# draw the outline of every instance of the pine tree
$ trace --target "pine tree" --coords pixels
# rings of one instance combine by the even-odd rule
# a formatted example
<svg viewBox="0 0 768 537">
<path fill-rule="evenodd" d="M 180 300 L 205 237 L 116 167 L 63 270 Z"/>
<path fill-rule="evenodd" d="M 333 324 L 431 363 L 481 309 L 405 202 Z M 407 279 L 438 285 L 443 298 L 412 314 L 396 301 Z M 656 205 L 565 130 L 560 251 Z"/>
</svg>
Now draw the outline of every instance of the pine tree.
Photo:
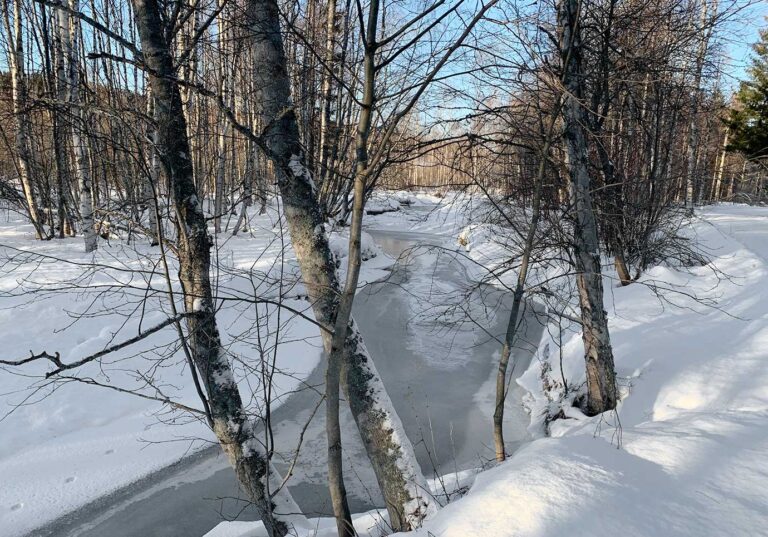
<svg viewBox="0 0 768 537">
<path fill-rule="evenodd" d="M 739 90 L 736 95 L 737 105 L 731 112 L 727 122 L 731 132 L 731 140 L 728 146 L 730 150 L 742 152 L 749 159 L 768 157 L 768 28 L 760 31 L 760 41 L 753 45 L 755 56 L 752 60 L 752 66 L 748 69 L 749 79 L 741 82 Z"/>
</svg>

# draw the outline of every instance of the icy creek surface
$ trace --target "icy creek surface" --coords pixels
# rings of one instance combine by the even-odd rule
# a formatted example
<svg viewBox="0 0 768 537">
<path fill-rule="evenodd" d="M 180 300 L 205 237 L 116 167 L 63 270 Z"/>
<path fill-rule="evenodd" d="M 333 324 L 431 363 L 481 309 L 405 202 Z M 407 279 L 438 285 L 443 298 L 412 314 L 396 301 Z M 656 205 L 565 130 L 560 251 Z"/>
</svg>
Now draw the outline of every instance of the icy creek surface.
<svg viewBox="0 0 768 537">
<path fill-rule="evenodd" d="M 381 249 L 397 261 L 387 279 L 366 285 L 356 297 L 354 315 L 427 477 L 479 467 L 493 456 L 491 423 L 496 365 L 511 300 L 507 293 L 484 286 L 474 286 L 454 251 L 442 248 L 439 235 L 386 229 L 367 229 Z M 241 499 L 234 476 L 215 445 L 209 450 L 90 505 L 38 531 L 32 535 L 111 536 L 162 535 L 166 537 L 203 535 L 222 520 L 253 520 L 257 516 Z M 272 416 L 275 445 L 284 450 L 275 459 L 278 470 L 285 472 L 292 460 L 298 436 L 305 427 L 303 442 L 289 487 L 294 497 L 307 516 L 330 515 L 331 509 L 325 484 L 326 458 L 323 404 L 308 423 L 320 400 L 325 365 L 322 361 L 305 382 L 305 388 L 291 394 Z M 345 479 L 353 512 L 384 506 L 349 410 L 342 404 L 342 432 L 345 444 Z M 528 417 L 521 405 L 521 388 L 513 381 L 507 402 L 505 435 L 510 451 L 527 440 Z M 517 350 L 514 377 L 526 370 L 543 328 L 530 308 L 523 319 L 524 335 Z"/>
</svg>

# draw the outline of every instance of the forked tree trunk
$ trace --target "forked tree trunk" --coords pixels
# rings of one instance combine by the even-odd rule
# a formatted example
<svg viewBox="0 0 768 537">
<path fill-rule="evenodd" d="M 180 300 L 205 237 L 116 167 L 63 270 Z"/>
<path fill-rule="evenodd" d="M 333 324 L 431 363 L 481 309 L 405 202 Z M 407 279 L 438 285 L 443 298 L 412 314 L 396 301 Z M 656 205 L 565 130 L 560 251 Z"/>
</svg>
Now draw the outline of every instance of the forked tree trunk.
<svg viewBox="0 0 768 537">
<path fill-rule="evenodd" d="M 215 317 L 215 307 L 209 273 L 211 241 L 199 198 L 194 183 L 186 125 L 179 86 L 175 79 L 171 54 L 165 35 L 158 0 L 134 0 L 133 4 L 144 59 L 149 69 L 148 77 L 156 107 L 158 155 L 168 177 L 176 215 L 178 240 L 179 276 L 183 291 L 185 311 L 195 314 L 187 318 L 189 349 L 206 391 L 213 430 L 237 475 L 240 485 L 258 510 L 270 536 L 283 536 L 290 530 L 282 517 L 276 513 L 272 499 L 268 494 L 269 462 L 246 414 L 230 364 L 222 347 Z"/>
<path fill-rule="evenodd" d="M 243 174 L 242 201 L 237 221 L 232 231 L 232 236 L 236 235 L 240 230 L 244 230 L 247 226 L 248 219 L 247 214 L 247 210 L 252 204 L 252 200 L 253 194 L 252 189 L 254 172 L 256 172 L 255 153 L 256 149 L 252 140 L 247 141 L 245 169 Z"/>
<path fill-rule="evenodd" d="M 585 134 L 586 114 L 582 104 L 584 77 L 582 66 L 583 54 L 581 35 L 581 11 L 580 0 L 561 0 L 558 11 L 558 21 L 560 36 L 560 49 L 563 69 L 562 78 L 566 92 L 563 108 L 564 138 L 567 151 L 567 162 L 570 178 L 571 202 L 575 212 L 573 236 L 573 245 L 583 329 L 582 333 L 585 350 L 587 393 L 584 411 L 592 416 L 616 407 L 617 398 L 613 357 L 606 315 L 603 303 L 603 288 L 597 226 L 591 200 L 591 183 L 588 171 L 588 148 Z"/>
<path fill-rule="evenodd" d="M 257 101 L 262 125 L 267 125 L 264 136 L 269 155 L 273 162 L 292 242 L 317 322 L 329 328 L 335 325 L 338 311 L 340 288 L 312 178 L 305 165 L 295 111 L 290 101 L 290 86 L 280 28 L 278 7 L 275 0 L 250 0 L 248 4 L 248 21 L 253 33 L 256 74 Z M 388 508 L 391 526 L 397 531 L 415 528 L 435 508 L 413 450 L 354 321 L 350 320 L 345 345 L 342 382 L 356 423 Z M 332 337 L 324 330 L 322 339 L 327 353 L 331 351 Z"/>
</svg>

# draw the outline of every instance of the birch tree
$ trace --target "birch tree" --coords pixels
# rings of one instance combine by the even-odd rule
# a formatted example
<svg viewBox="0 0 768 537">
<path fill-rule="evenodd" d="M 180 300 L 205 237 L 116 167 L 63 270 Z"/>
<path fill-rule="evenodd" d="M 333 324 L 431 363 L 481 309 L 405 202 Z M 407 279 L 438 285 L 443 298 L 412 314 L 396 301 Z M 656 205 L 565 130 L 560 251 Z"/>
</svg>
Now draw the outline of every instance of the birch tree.
<svg viewBox="0 0 768 537">
<path fill-rule="evenodd" d="M 6 34 L 9 39 L 9 66 L 11 78 L 13 110 L 15 121 L 15 134 L 14 138 L 18 173 L 30 220 L 34 228 L 37 240 L 45 237 L 41 216 L 38 210 L 38 203 L 33 179 L 34 165 L 30 150 L 30 127 L 27 109 L 29 105 L 29 97 L 25 74 L 25 56 L 21 0 L 13 0 L 13 2 L 3 2 L 3 11 Z M 7 11 L 12 4 L 12 15 Z"/>
<path fill-rule="evenodd" d="M 183 109 L 180 90 L 174 72 L 173 57 L 167 40 L 160 7 L 156 0 L 133 0 L 135 17 L 142 48 L 141 53 L 149 73 L 149 81 L 156 109 L 157 129 L 156 138 L 158 155 L 169 181 L 176 218 L 176 230 L 178 237 L 179 276 L 182 285 L 187 322 L 188 350 L 201 378 L 208 397 L 211 426 L 237 475 L 239 483 L 256 507 L 270 536 L 283 536 L 290 530 L 283 515 L 277 514 L 269 489 L 269 461 L 256 436 L 255 428 L 248 418 L 229 362 L 221 343 L 215 316 L 215 307 L 210 279 L 211 240 L 194 183 L 185 115 Z"/>
<path fill-rule="evenodd" d="M 79 21 L 71 18 L 70 12 L 79 12 L 79 0 L 69 0 L 68 10 L 61 9 L 57 10 L 59 38 L 62 45 L 62 65 L 64 69 L 64 79 L 59 81 L 63 86 L 69 108 L 71 140 L 74 151 L 75 172 L 77 176 L 80 206 L 79 206 L 86 253 L 96 250 L 97 246 L 97 236 L 94 224 L 93 206 L 90 168 L 83 128 L 86 118 L 80 98 L 80 73 L 78 44 L 79 30 Z"/>
<path fill-rule="evenodd" d="M 268 126 L 263 135 L 269 155 L 275 165 L 278 185 L 281 191 L 292 242 L 301 266 L 303 279 L 317 319 L 323 324 L 336 327 L 337 346 L 334 354 L 333 338 L 324 333 L 324 345 L 330 356 L 344 356 L 341 366 L 342 384 L 386 502 L 392 527 L 399 531 L 417 527 L 423 518 L 433 512 L 434 506 L 410 445 L 354 322 L 350 315 L 359 261 L 360 221 L 366 180 L 386 156 L 386 141 L 392 136 L 400 119 L 406 117 L 420 96 L 478 21 L 495 2 L 483 6 L 458 38 L 417 86 L 414 94 L 393 115 L 395 119 L 384 128 L 383 142 L 370 159 L 367 154 L 367 136 L 371 123 L 369 115 L 373 109 L 374 59 L 377 48 L 376 34 L 378 2 L 370 3 L 366 33 L 365 88 L 358 132 L 353 225 L 350 234 L 350 257 L 349 278 L 343 294 L 337 279 L 311 174 L 304 162 L 295 113 L 289 99 L 289 81 L 281 36 L 278 7 L 274 0 L 252 0 L 249 4 L 249 22 L 253 29 L 258 98 L 262 123 Z M 337 501 L 337 520 L 343 532 L 346 524 L 343 505 Z M 339 351 L 339 341 L 343 341 L 343 352 Z M 344 491 L 339 481 L 337 492 Z M 334 369 L 329 369 L 329 376 L 335 375 Z"/>
<path fill-rule="evenodd" d="M 582 0 L 562 0 L 558 7 L 558 25 L 562 78 L 565 94 L 563 105 L 563 133 L 567 159 L 567 170 L 569 175 L 571 204 L 574 212 L 573 231 L 573 246 L 582 323 L 587 382 L 587 393 L 584 407 L 587 414 L 594 415 L 616 408 L 617 392 L 612 351 L 606 313 L 604 309 L 600 251 L 597 225 L 592 205 L 591 183 L 588 166 L 588 149 L 585 128 L 587 121 L 583 102 L 584 94 L 582 23 L 583 5 Z"/>
</svg>

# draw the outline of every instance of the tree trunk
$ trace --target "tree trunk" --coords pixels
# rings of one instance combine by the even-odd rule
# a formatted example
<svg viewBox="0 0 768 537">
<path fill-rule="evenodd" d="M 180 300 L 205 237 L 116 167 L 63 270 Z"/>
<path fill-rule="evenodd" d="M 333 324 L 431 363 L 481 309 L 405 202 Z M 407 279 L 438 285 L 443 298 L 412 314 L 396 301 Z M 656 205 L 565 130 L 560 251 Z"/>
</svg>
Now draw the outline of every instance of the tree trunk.
<svg viewBox="0 0 768 537">
<path fill-rule="evenodd" d="M 57 13 L 60 39 L 62 44 L 63 58 L 65 69 L 65 80 L 61 81 L 68 90 L 67 95 L 67 100 L 70 106 L 70 125 L 80 200 L 80 213 L 86 253 L 97 250 L 97 236 L 94 225 L 93 206 L 91 184 L 91 177 L 86 144 L 83 138 L 83 123 L 85 119 L 80 99 L 79 84 L 79 74 L 78 47 L 79 25 L 76 18 L 72 21 L 69 13 L 63 9 L 58 9 Z M 69 8 L 74 11 L 79 11 L 79 0 L 69 0 Z"/>
<path fill-rule="evenodd" d="M 541 211 L 542 188 L 546 170 L 547 161 L 554 134 L 554 130 L 562 101 L 562 97 L 558 97 L 554 109 L 550 118 L 543 146 L 540 153 L 539 163 L 534 181 L 534 189 L 532 201 L 532 214 L 526 237 L 511 310 L 507 326 L 496 378 L 495 410 L 493 416 L 494 440 L 496 461 L 505 461 L 506 455 L 503 431 L 504 407 L 507 394 L 507 371 L 512 349 L 516 340 L 518 320 L 524 296 L 525 287 Z"/>
<path fill-rule="evenodd" d="M 275 0 L 249 0 L 249 23 L 253 31 L 256 72 L 257 103 L 260 107 L 261 125 L 268 125 L 263 135 L 269 155 L 273 162 L 292 241 L 317 321 L 328 328 L 335 325 L 338 311 L 340 288 L 324 227 L 324 221 L 316 197 L 316 190 L 309 171 L 305 166 L 295 110 L 290 103 L 290 87 L 280 28 L 278 7 Z M 345 346 L 342 380 L 351 409 L 387 505 L 391 526 L 397 531 L 415 528 L 434 507 L 413 450 L 354 322 L 350 319 Z M 330 334 L 323 332 L 325 350 L 330 353 L 332 344 Z"/>
<path fill-rule="evenodd" d="M 221 233 L 221 218 L 223 210 L 228 145 L 227 141 L 229 136 L 230 122 L 220 113 L 221 123 L 218 128 L 218 148 L 214 199 L 214 227 L 215 233 Z M 228 43 L 229 39 L 227 19 L 222 3 L 225 0 L 219 0 L 219 7 L 221 11 L 217 19 L 218 27 L 218 41 L 220 54 L 218 70 L 219 82 L 219 94 L 225 103 L 230 104 L 230 98 L 229 69 Z"/>
<path fill-rule="evenodd" d="M 268 484 L 269 462 L 262 449 L 253 426 L 248 419 L 231 368 L 221 344 L 215 317 L 215 309 L 209 273 L 211 241 L 194 181 L 185 119 L 179 86 L 175 79 L 171 53 L 164 37 L 164 29 L 157 0 L 133 0 L 135 17 L 144 56 L 149 72 L 149 82 L 155 102 L 157 123 L 157 150 L 169 181 L 177 220 L 179 275 L 184 297 L 185 311 L 196 314 L 187 318 L 189 349 L 206 391 L 213 430 L 237 475 L 239 483 L 256 507 L 270 536 L 284 536 L 289 529 L 283 518 L 275 512 Z"/>
<path fill-rule="evenodd" d="M 573 245 L 583 329 L 587 383 L 586 413 L 593 415 L 615 408 L 617 400 L 614 366 L 606 313 L 603 304 L 603 289 L 597 226 L 592 206 L 590 178 L 588 172 L 588 149 L 584 128 L 586 116 L 581 100 L 583 96 L 582 48 L 579 0 L 562 0 L 559 6 L 558 21 L 559 26 L 563 82 L 566 92 L 563 108 L 564 138 L 567 151 L 567 161 L 570 178 L 571 202 L 575 211 Z"/>
<path fill-rule="evenodd" d="M 328 172 L 329 160 L 333 143 L 331 137 L 331 110 L 334 99 L 333 90 L 336 59 L 336 37 L 339 19 L 336 0 L 328 0 L 326 8 L 326 40 L 321 92 L 320 142 L 320 165 L 318 171 L 318 188 L 322 189 L 324 183 L 329 174 Z"/>
<path fill-rule="evenodd" d="M 729 129 L 726 128 L 723 140 L 723 147 L 718 166 L 716 171 L 712 195 L 712 201 L 719 201 L 721 197 L 720 194 L 722 187 L 722 182 L 725 165 L 727 154 L 727 149 L 729 137 Z"/>
<path fill-rule="evenodd" d="M 33 166 L 30 148 L 30 126 L 26 108 L 28 104 L 28 91 L 24 74 L 24 42 L 22 30 L 21 0 L 13 0 L 13 29 L 12 31 L 7 9 L 8 4 L 4 5 L 4 20 L 8 37 L 13 36 L 10 45 L 11 50 L 9 55 L 12 92 L 13 111 L 16 125 L 15 134 L 15 146 L 19 176 L 28 214 L 37 239 L 42 239 L 45 235 L 41 218 L 39 214 L 37 200 L 32 176 Z"/>
<path fill-rule="evenodd" d="M 149 156 L 147 164 L 148 170 L 143 186 L 143 200 L 148 212 L 148 218 L 150 246 L 154 246 L 158 245 L 161 235 L 159 227 L 159 204 L 160 194 L 159 189 L 160 167 L 160 163 L 157 152 L 157 132 L 155 127 L 150 124 L 148 131 L 148 135 L 149 145 L 148 150 Z M 147 117 L 155 119 L 155 114 L 154 100 L 150 87 L 146 93 L 147 105 Z"/>
<path fill-rule="evenodd" d="M 692 211 L 701 189 L 700 178 L 697 168 L 697 158 L 699 150 L 703 150 L 699 143 L 700 131 L 697 119 L 700 105 L 701 89 L 700 90 L 703 69 L 712 29 L 707 27 L 709 20 L 709 0 L 702 0 L 701 4 L 700 25 L 700 39 L 696 54 L 690 100 L 690 120 L 688 132 L 687 150 L 686 197 L 686 208 Z"/>
</svg>

